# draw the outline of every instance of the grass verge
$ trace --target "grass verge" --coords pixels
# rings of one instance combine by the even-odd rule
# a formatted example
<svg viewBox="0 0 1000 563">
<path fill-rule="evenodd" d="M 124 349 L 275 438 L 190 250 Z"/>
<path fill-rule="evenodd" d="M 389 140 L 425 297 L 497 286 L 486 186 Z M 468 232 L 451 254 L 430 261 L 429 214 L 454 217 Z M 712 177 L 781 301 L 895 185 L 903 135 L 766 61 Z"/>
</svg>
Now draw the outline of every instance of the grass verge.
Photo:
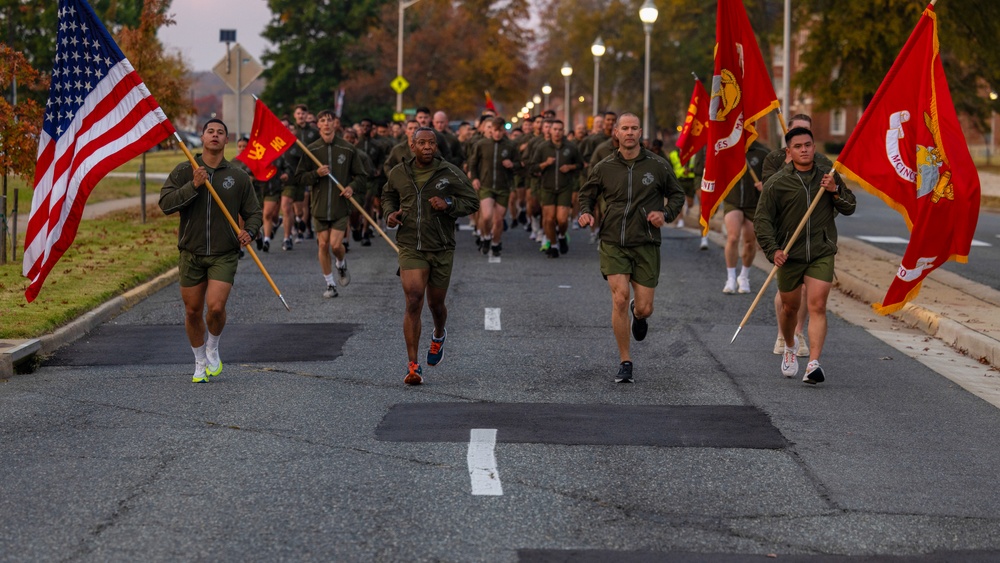
<svg viewBox="0 0 1000 563">
<path fill-rule="evenodd" d="M 164 217 L 156 205 L 147 207 L 147 222 L 141 225 L 139 209 L 115 213 L 99 219 L 82 222 L 74 243 L 54 267 L 34 302 L 28 304 L 23 295 L 29 281 L 21 275 L 21 254 L 19 249 L 17 261 L 0 267 L 0 338 L 35 338 L 48 333 L 115 296 L 133 288 L 176 265 L 177 217 Z"/>
</svg>

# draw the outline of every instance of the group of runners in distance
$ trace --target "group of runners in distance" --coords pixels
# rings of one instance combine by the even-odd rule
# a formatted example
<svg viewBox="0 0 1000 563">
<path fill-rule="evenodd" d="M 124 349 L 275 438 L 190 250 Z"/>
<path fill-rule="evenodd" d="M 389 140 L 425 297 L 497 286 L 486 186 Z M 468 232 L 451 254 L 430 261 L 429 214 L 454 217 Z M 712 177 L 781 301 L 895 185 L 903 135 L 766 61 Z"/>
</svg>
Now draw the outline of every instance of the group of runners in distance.
<svg viewBox="0 0 1000 563">
<path fill-rule="evenodd" d="M 255 181 L 242 163 L 222 156 L 230 134 L 221 119 L 208 120 L 202 131 L 203 153 L 197 156 L 198 168 L 182 162 L 172 171 L 161 190 L 160 205 L 166 214 L 179 212 L 180 289 L 185 308 L 185 326 L 196 361 L 193 382 L 205 382 L 223 372 L 218 343 L 226 320 L 226 306 L 243 246 L 251 244 L 268 253 L 274 240 L 287 252 L 303 241 L 315 240 L 326 299 L 351 282 L 346 258 L 351 242 L 370 247 L 375 220 L 395 232 L 401 283 L 405 298 L 403 329 L 408 361 L 403 383 L 413 386 L 424 382 L 420 358 L 421 318 L 425 300 L 434 324 L 425 360 L 429 367 L 441 363 L 447 336 L 445 301 L 452 271 L 458 220 L 468 216 L 478 250 L 496 260 L 502 255 L 505 232 L 522 226 L 546 257 L 554 259 L 569 252 L 572 229 L 589 230 L 589 242 L 597 246 L 600 270 L 612 294 L 612 326 L 620 357 L 615 383 L 634 382 L 630 342 L 645 339 L 660 271 L 661 228 L 672 223 L 683 228 L 683 209 L 694 207 L 704 163 L 704 153 L 682 164 L 671 139 L 654 139 L 646 146 L 638 115 L 609 112 L 594 116 L 591 130 L 561 122 L 550 109 L 509 130 L 506 119 L 486 110 L 474 124 L 463 122 L 452 132 L 446 112 L 419 108 L 407 123 L 378 123 L 366 118 L 348 127 L 329 109 L 314 114 L 299 104 L 286 124 L 312 155 L 294 147 L 273 163 L 279 172 L 268 182 Z M 832 283 L 837 238 L 834 217 L 854 212 L 855 200 L 826 157 L 816 152 L 808 116 L 798 115 L 790 119 L 785 148 L 772 151 L 756 142 L 746 154 L 757 180 L 747 172 L 724 203 L 726 279 L 724 294 L 750 294 L 749 272 L 758 246 L 778 268 L 775 304 L 779 327 L 774 352 L 781 355 L 781 373 L 789 378 L 798 374 L 798 357 L 810 357 L 803 380 L 811 385 L 826 380 L 819 360 L 826 334 L 826 303 Z M 809 220 L 810 228 L 786 254 L 784 245 L 818 190 L 828 191 Z M 234 233 L 203 186 L 210 180 L 232 216 L 240 218 L 241 232 Z M 700 248 L 708 249 L 707 237 L 701 237 Z"/>
</svg>

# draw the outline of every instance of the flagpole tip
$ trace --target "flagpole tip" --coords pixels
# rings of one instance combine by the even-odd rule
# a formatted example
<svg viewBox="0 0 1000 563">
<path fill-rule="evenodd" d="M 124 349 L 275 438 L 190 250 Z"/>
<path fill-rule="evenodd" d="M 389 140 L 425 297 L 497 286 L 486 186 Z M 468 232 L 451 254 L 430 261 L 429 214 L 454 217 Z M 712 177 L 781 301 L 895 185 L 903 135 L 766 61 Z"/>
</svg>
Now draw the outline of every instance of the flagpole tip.
<svg viewBox="0 0 1000 563">
<path fill-rule="evenodd" d="M 736 331 L 733 336 L 730 343 L 734 343 L 742 328 L 742 326 L 741 326 L 737 328 Z"/>
</svg>

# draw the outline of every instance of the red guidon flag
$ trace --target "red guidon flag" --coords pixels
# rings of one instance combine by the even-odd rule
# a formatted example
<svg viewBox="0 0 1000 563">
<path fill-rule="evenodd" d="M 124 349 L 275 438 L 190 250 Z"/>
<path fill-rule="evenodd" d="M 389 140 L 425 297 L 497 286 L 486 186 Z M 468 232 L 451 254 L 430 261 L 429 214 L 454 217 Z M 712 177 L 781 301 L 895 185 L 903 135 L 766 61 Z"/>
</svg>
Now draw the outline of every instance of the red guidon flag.
<svg viewBox="0 0 1000 563">
<path fill-rule="evenodd" d="M 25 237 L 22 272 L 30 281 L 24 295 L 29 303 L 36 298 L 48 274 L 74 241 L 87 199 L 97 184 L 107 173 L 156 145 L 175 132 L 173 127 L 147 88 L 86 0 L 59 0 L 58 5 L 58 28 L 51 84 L 39 140 L 32 205 Z"/>
<path fill-rule="evenodd" d="M 497 110 L 495 106 L 491 95 L 489 91 L 485 91 L 485 109 L 490 110 L 496 112 Z"/>
<path fill-rule="evenodd" d="M 948 260 L 967 261 L 978 219 L 980 203 L 980 181 L 957 117 L 939 55 L 936 15 L 932 6 L 928 6 L 847 142 L 834 167 L 902 214 L 912 234 L 900 266 L 882 302 L 872 306 L 880 315 L 897 311 L 918 294 L 923 279 L 932 271 Z"/>
<path fill-rule="evenodd" d="M 709 113 L 709 96 L 700 80 L 695 79 L 695 85 L 683 127 L 676 143 L 678 148 L 681 163 L 686 165 L 689 160 L 703 147 L 707 144 Z"/>
<path fill-rule="evenodd" d="M 754 122 L 780 106 L 761 53 L 741 0 L 719 0 L 717 10 L 717 39 L 712 90 L 708 115 L 709 119 L 705 170 L 701 186 L 701 223 L 704 235 L 708 233 L 710 219 L 728 192 L 740 179 L 746 170 L 746 151 L 758 136 Z"/>
<path fill-rule="evenodd" d="M 254 119 L 248 143 L 244 151 L 235 157 L 248 166 L 257 180 L 266 181 L 272 178 L 278 171 L 272 163 L 296 143 L 296 137 L 269 109 L 261 100 L 257 99 L 255 105 Z"/>
</svg>

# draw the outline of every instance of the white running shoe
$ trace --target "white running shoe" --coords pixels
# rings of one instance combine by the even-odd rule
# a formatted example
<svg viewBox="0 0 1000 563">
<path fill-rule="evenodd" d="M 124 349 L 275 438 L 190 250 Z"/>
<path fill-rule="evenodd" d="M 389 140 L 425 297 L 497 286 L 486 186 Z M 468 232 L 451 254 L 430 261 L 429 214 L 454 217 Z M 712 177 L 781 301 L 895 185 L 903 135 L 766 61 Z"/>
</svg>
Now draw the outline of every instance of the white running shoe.
<svg viewBox="0 0 1000 563">
<path fill-rule="evenodd" d="M 206 346 L 206 353 L 207 363 L 205 367 L 205 372 L 207 375 L 212 377 L 217 376 L 222 372 L 223 367 L 218 349 L 212 350 Z"/>
<path fill-rule="evenodd" d="M 809 357 L 810 351 L 808 343 L 808 339 L 801 333 L 795 333 L 795 339 L 797 344 L 796 351 L 796 355 L 799 357 Z"/>
<path fill-rule="evenodd" d="M 737 282 L 735 278 L 729 278 L 726 283 L 722 291 L 725 294 L 735 294 L 737 291 Z"/>
<path fill-rule="evenodd" d="M 751 290 L 748 277 L 737 277 L 738 287 L 738 293 L 742 294 L 746 294 L 751 293 Z"/>
<path fill-rule="evenodd" d="M 679 218 L 676 224 L 676 228 L 684 228 L 685 224 L 683 218 Z"/>
<path fill-rule="evenodd" d="M 708 240 L 706 236 L 702 236 L 704 237 L 701 237 L 700 246 L 700 250 L 707 250 L 709 247 Z"/>
<path fill-rule="evenodd" d="M 789 378 L 796 376 L 798 368 L 798 361 L 794 349 L 785 349 L 783 352 L 781 366 L 781 374 Z"/>
<path fill-rule="evenodd" d="M 773 351 L 774 355 L 781 355 L 784 351 L 784 347 L 785 345 L 783 337 L 779 335 L 776 340 Z"/>
<path fill-rule="evenodd" d="M 809 362 L 802 382 L 814 385 L 825 381 L 825 377 L 824 372 L 817 359 Z"/>
</svg>

